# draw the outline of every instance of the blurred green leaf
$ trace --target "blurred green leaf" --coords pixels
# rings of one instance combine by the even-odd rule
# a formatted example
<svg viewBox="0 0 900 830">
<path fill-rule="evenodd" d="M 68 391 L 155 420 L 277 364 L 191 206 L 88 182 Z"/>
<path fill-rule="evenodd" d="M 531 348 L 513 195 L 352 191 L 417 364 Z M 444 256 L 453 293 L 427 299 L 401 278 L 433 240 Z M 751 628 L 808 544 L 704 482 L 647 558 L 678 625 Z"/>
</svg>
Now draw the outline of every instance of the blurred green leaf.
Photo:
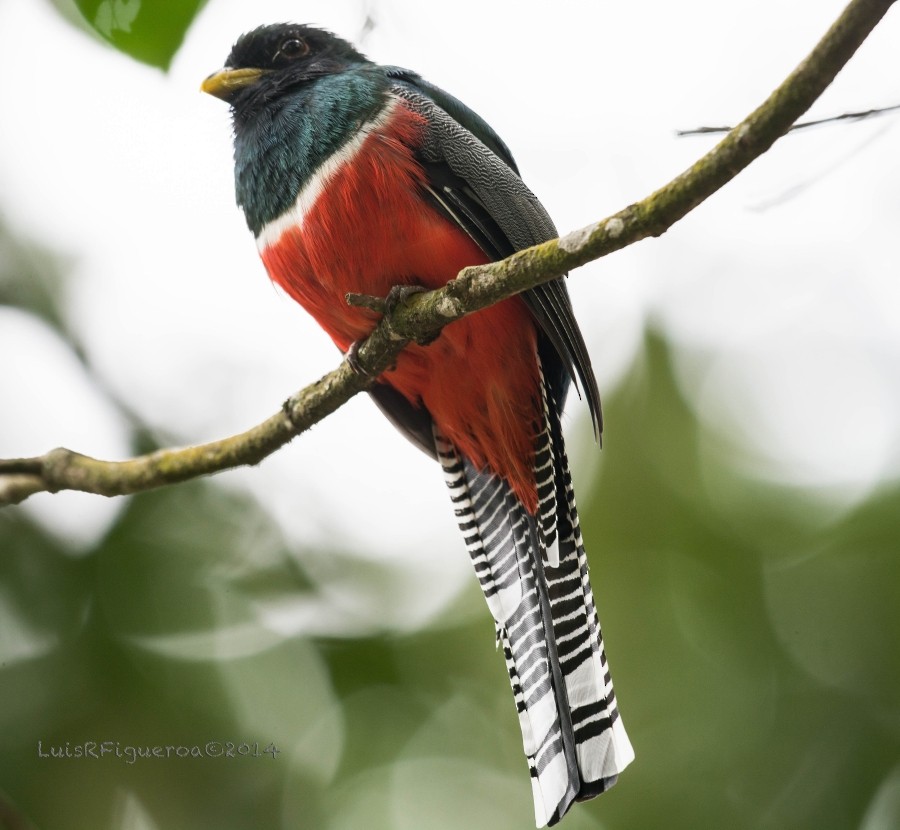
<svg viewBox="0 0 900 830">
<path fill-rule="evenodd" d="M 64 275 L 67 266 L 63 259 L 34 242 L 24 240 L 13 233 L 0 214 L 0 305 L 9 305 L 32 313 L 46 322 L 71 342 L 65 317 L 66 285 Z"/>
<path fill-rule="evenodd" d="M 671 830 L 707 827 L 838 830 L 859 825 L 868 800 L 900 753 L 900 661 L 898 657 L 900 560 L 897 555 L 900 488 L 887 488 L 845 517 L 826 518 L 822 505 L 804 491 L 748 479 L 738 464 L 740 450 L 706 433 L 676 383 L 671 351 L 663 339 L 651 333 L 641 362 L 607 407 L 609 432 L 598 481 L 580 503 L 592 573 L 620 707 L 636 748 L 637 760 L 610 794 L 584 807 L 613 828 L 664 826 Z"/>
<path fill-rule="evenodd" d="M 91 27 L 104 39 L 121 51 L 142 62 L 167 70 L 191 23 L 207 0 L 180 0 L 176 3 L 169 0 L 75 0 L 78 9 Z"/>
<path fill-rule="evenodd" d="M 323 660 L 310 641 L 288 638 L 267 628 L 257 611 L 271 591 L 301 593 L 309 588 L 297 564 L 289 561 L 282 537 L 252 499 L 229 494 L 207 481 L 132 498 L 111 531 L 92 553 L 74 559 L 61 544 L 37 529 L 19 508 L 0 513 L 0 732 L 4 736 L 0 777 L 16 804 L 41 828 L 128 827 L 127 816 L 141 816 L 161 827 L 278 825 L 279 794 L 287 779 L 298 793 L 311 790 L 318 760 L 341 752 L 341 721 Z M 86 742 L 116 741 L 119 746 L 201 746 L 213 741 L 276 743 L 279 757 L 167 758 L 129 763 L 116 755 L 64 759 L 39 757 L 37 743 L 73 750 Z M 321 729 L 328 712 L 336 713 Z"/>
<path fill-rule="evenodd" d="M 0 732 L 4 737 L 0 777 L 12 803 L 39 826 L 59 830 L 120 827 L 313 828 L 325 830 L 467 827 L 493 830 L 531 825 L 530 785 L 508 679 L 476 581 L 439 617 L 420 629 L 396 636 L 374 628 L 346 599 L 361 596 L 367 606 L 390 608 L 400 595 L 389 567 L 331 550 L 289 551 L 273 522 L 254 501 L 205 480 L 134 497 L 98 549 L 78 560 L 15 511 L 0 515 Z M 610 793 L 567 814 L 565 827 L 772 830 L 880 830 L 894 827 L 900 747 L 900 606 L 895 599 L 900 577 L 900 486 L 886 486 L 853 509 L 830 510 L 810 492 L 748 478 L 737 462 L 742 451 L 705 429 L 677 384 L 671 349 L 662 337 L 650 333 L 640 360 L 619 390 L 607 397 L 608 436 L 595 482 L 578 482 L 580 513 L 619 704 L 638 758 Z M 274 740 L 281 751 L 277 759 L 180 759 L 136 763 L 37 759 L 36 739 L 61 745 L 94 739 L 139 744 Z M 277 630 L 270 625 L 270 618 L 311 620 L 326 637 Z"/>
</svg>

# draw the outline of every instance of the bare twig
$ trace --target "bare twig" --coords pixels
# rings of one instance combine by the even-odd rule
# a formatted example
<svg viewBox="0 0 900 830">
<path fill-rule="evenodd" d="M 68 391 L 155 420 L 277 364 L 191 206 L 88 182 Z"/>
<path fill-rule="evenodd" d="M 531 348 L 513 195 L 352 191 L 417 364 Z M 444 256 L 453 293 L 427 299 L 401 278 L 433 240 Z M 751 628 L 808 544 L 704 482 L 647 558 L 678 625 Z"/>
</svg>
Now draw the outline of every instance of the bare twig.
<svg viewBox="0 0 900 830">
<path fill-rule="evenodd" d="M 836 116 L 796 123 L 787 132 L 795 132 L 803 129 L 846 120 L 857 121 L 866 119 L 900 110 L 900 104 L 860 111 L 844 113 Z M 733 128 L 728 126 L 718 127 L 705 126 L 692 129 L 676 131 L 676 137 L 682 137 L 700 135 L 722 134 L 730 132 Z"/>
<path fill-rule="evenodd" d="M 345 299 L 348 305 L 355 307 L 367 308 L 378 313 L 384 313 L 385 309 L 385 299 L 369 295 L 350 292 L 345 295 Z"/>
<path fill-rule="evenodd" d="M 467 268 L 442 289 L 414 295 L 398 303 L 389 319 L 384 317 L 356 354 L 362 373 L 353 371 L 346 362 L 290 398 L 279 413 L 244 433 L 197 447 L 163 450 L 122 462 L 99 461 L 62 448 L 36 458 L 0 461 L 0 503 L 15 503 L 38 491 L 79 490 L 110 496 L 142 491 L 239 466 L 255 464 L 342 405 L 393 364 L 397 355 L 410 341 L 426 341 L 451 322 L 650 236 L 659 236 L 770 148 L 823 92 L 888 10 L 895 0 L 853 0 L 813 50 L 763 104 L 723 138 L 719 144 L 689 168 L 655 193 L 603 220 L 565 236 L 519 252 L 500 262 Z"/>
</svg>

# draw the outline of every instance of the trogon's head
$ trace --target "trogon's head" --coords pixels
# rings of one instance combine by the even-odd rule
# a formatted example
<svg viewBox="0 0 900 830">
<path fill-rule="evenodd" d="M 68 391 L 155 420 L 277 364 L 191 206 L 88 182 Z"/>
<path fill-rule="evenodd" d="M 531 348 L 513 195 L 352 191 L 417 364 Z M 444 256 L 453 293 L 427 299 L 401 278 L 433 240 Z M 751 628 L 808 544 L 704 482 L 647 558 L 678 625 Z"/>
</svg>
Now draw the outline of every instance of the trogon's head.
<svg viewBox="0 0 900 830">
<path fill-rule="evenodd" d="M 297 87 L 323 76 L 340 72 L 350 66 L 368 62 L 365 57 L 350 43 L 325 30 L 298 24 L 274 24 L 259 27 L 241 36 L 235 44 L 222 69 L 209 76 L 200 89 L 231 104 L 237 114 L 250 114 L 273 99 Z"/>
</svg>

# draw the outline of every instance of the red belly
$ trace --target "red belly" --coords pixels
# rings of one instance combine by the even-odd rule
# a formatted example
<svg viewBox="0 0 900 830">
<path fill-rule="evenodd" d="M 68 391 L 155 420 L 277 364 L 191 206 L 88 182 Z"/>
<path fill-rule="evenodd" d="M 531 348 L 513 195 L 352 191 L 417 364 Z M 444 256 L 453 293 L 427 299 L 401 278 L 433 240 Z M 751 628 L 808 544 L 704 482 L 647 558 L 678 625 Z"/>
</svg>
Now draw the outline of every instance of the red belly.
<svg viewBox="0 0 900 830">
<path fill-rule="evenodd" d="M 488 261 L 467 235 L 423 202 L 419 196 L 424 175 L 410 151 L 419 130 L 418 116 L 399 106 L 385 133 L 371 135 L 352 161 L 341 167 L 304 218 L 302 226 L 291 228 L 261 254 L 271 278 L 311 313 L 342 351 L 371 332 L 379 315 L 346 305 L 347 291 L 384 297 L 395 284 L 416 284 L 437 289 L 467 266 Z M 443 434 L 480 469 L 486 467 L 507 480 L 528 510 L 534 513 L 537 503 L 533 466 L 533 442 L 541 418 L 535 325 L 522 300 L 514 298 L 449 325 L 435 342 L 425 347 L 413 344 L 399 355 L 396 368 L 382 377 L 416 406 L 424 405 Z"/>
</svg>

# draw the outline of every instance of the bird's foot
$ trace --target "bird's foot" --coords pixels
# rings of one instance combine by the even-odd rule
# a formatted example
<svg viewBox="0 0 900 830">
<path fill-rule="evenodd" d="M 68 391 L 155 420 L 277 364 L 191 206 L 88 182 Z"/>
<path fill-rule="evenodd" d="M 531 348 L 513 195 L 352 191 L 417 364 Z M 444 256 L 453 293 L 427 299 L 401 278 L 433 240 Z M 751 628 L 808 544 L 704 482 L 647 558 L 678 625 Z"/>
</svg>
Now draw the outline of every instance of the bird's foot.
<svg viewBox="0 0 900 830">
<path fill-rule="evenodd" d="M 393 314 L 398 306 L 407 299 L 415 294 L 427 292 L 429 289 L 419 285 L 413 284 L 396 285 L 391 288 L 384 300 L 384 313 L 389 316 Z"/>
<path fill-rule="evenodd" d="M 396 285 L 391 288 L 387 296 L 383 298 L 371 295 L 351 292 L 345 295 L 345 301 L 351 306 L 365 309 L 390 316 L 402 302 L 412 295 L 430 290 L 422 286 L 414 284 Z"/>
<path fill-rule="evenodd" d="M 393 313 L 399 304 L 415 294 L 427 292 L 431 290 L 420 285 L 411 284 L 407 285 L 396 285 L 391 288 L 384 302 L 384 312 L 389 318 Z M 430 344 L 440 336 L 439 333 L 430 337 L 415 340 L 418 345 L 426 346 Z"/>
<path fill-rule="evenodd" d="M 359 360 L 359 351 L 360 347 L 365 340 L 354 340 L 350 345 L 345 354 L 345 358 L 352 371 L 358 376 L 365 378 L 369 378 L 373 375 L 365 369 L 361 364 Z"/>
<path fill-rule="evenodd" d="M 346 302 L 351 306 L 364 308 L 381 313 L 389 320 L 399 305 L 411 296 L 431 290 L 416 284 L 394 285 L 384 299 L 368 295 L 352 293 L 346 294 Z M 359 350 L 365 339 L 352 342 L 345 355 L 348 364 L 355 374 L 364 378 L 370 378 L 374 375 L 367 371 L 361 364 L 359 358 Z M 415 341 L 420 345 L 430 345 L 440 334 L 424 339 Z M 386 371 L 390 371 L 396 366 L 392 366 Z"/>
</svg>

